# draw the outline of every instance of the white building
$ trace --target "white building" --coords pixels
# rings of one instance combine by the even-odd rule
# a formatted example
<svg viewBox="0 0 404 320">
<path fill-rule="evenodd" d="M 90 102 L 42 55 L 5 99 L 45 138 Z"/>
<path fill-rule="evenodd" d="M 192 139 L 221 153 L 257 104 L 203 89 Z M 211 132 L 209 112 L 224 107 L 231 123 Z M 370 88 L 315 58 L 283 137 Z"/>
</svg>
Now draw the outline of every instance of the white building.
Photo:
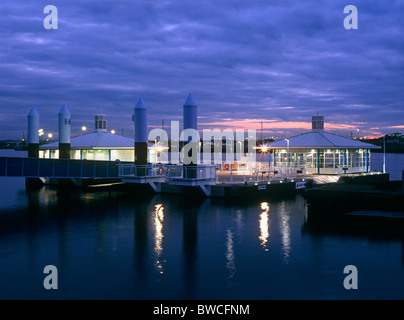
<svg viewBox="0 0 404 320">
<path fill-rule="evenodd" d="M 324 117 L 320 116 L 314 116 L 312 120 L 312 130 L 313 131 L 271 143 L 267 147 L 270 151 L 270 164 L 274 167 L 304 168 L 308 174 L 338 174 L 368 172 L 370 171 L 370 153 L 372 149 L 380 149 L 380 147 L 370 144 L 347 138 L 324 131 Z"/>
<path fill-rule="evenodd" d="M 107 125 L 107 115 L 99 114 L 95 116 L 95 128 L 94 132 L 78 136 L 71 138 L 70 149 L 70 159 L 82 160 L 86 159 L 89 160 L 112 161 L 118 160 L 123 161 L 134 162 L 134 139 L 121 136 L 117 134 L 108 132 Z M 59 143 L 57 142 L 56 142 L 40 146 L 39 158 L 58 159 L 59 157 Z M 167 148 L 163 148 L 157 144 L 149 143 L 148 146 L 149 151 L 148 155 L 150 164 L 158 162 L 157 154 L 163 152 L 167 152 Z"/>
</svg>

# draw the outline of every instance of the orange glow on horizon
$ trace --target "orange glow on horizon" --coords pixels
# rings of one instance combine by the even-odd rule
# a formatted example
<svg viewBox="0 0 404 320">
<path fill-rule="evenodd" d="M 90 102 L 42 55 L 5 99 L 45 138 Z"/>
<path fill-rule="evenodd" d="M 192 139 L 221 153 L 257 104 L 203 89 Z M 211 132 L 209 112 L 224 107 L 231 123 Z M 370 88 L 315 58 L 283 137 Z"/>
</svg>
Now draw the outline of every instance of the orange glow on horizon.
<svg viewBox="0 0 404 320">
<path fill-rule="evenodd" d="M 234 129 L 254 129 L 259 130 L 261 126 L 261 122 L 265 123 L 264 124 L 264 130 L 289 129 L 298 129 L 311 130 L 312 126 L 312 122 L 285 121 L 282 121 L 251 119 L 245 119 L 241 120 L 229 120 L 218 122 L 207 122 L 199 123 L 199 125 L 210 127 L 224 127 Z M 325 123 L 325 130 L 355 130 L 358 128 L 353 125 L 343 124 L 339 124 Z"/>
</svg>

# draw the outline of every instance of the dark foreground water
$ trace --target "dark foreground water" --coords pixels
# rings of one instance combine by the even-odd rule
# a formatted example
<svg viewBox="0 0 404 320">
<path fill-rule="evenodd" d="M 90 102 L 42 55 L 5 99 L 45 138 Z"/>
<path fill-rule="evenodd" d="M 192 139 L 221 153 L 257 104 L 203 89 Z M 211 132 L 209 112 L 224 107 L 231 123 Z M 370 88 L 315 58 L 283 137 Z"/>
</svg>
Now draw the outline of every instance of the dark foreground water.
<svg viewBox="0 0 404 320">
<path fill-rule="evenodd" d="M 301 196 L 242 202 L 216 200 L 192 201 L 175 196 L 138 197 L 130 193 L 101 191 L 95 192 L 59 191 L 46 188 L 33 192 L 26 192 L 23 179 L 0 178 L 0 299 L 394 299 L 404 299 L 404 238 L 388 232 L 347 231 L 343 228 L 311 227 L 305 202 Z M 58 267 L 59 289 L 48 291 L 43 288 L 44 272 L 46 264 Z M 346 265 L 355 265 L 358 270 L 358 290 L 346 290 L 342 284 L 346 275 L 343 271 Z"/>
</svg>

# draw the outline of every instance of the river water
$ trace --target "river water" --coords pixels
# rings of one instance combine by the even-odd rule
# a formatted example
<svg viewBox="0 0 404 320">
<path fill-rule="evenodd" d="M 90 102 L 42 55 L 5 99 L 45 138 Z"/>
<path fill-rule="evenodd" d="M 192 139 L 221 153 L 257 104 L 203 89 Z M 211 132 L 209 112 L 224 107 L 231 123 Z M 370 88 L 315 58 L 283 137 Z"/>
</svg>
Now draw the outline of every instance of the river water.
<svg viewBox="0 0 404 320">
<path fill-rule="evenodd" d="M 0 299 L 224 299 L 404 299 L 404 238 L 385 231 L 380 233 L 347 232 L 343 229 L 310 228 L 307 207 L 303 197 L 299 195 L 288 198 L 270 198 L 257 201 L 229 201 L 214 199 L 195 201 L 178 196 L 159 195 L 146 198 L 125 192 L 113 191 L 82 192 L 78 190 L 66 191 L 44 188 L 38 191 L 26 191 L 23 178 L 0 178 Z M 358 271 L 358 290 L 345 290 L 343 283 L 346 276 L 343 272 L 346 265 L 355 265 Z M 404 161 L 403 155 L 387 155 L 386 168 L 392 170 L 391 179 L 400 179 Z M 48 265 L 54 265 L 58 271 L 58 290 L 45 290 L 43 284 L 45 277 L 44 268 Z M 382 154 L 375 154 L 372 159 L 373 169 L 382 164 Z"/>
</svg>

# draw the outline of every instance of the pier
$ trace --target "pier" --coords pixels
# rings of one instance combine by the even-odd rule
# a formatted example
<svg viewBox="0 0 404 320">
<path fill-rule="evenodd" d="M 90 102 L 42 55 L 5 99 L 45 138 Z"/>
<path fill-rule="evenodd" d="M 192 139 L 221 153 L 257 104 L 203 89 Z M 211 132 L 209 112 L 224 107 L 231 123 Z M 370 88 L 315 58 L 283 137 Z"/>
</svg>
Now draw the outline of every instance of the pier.
<svg viewBox="0 0 404 320">
<path fill-rule="evenodd" d="M 366 209 L 371 210 L 392 211 L 404 211 L 404 202 L 403 181 L 389 181 L 389 173 L 370 173 L 365 175 L 351 176 L 345 176 L 341 178 L 341 183 L 336 183 L 323 185 L 308 189 L 303 192 L 309 206 L 309 211 L 317 215 L 327 216 L 336 215 L 343 215 L 349 212 Z"/>
<path fill-rule="evenodd" d="M 395 237 L 402 239 L 404 228 L 404 202 L 403 181 L 389 181 L 389 174 L 375 174 L 372 176 L 351 178 L 342 183 L 337 183 L 319 186 L 309 189 L 303 190 L 303 195 L 306 200 L 308 212 L 305 230 L 309 230 L 316 233 L 329 232 L 338 234 L 343 233 L 354 235 L 372 235 L 376 237 Z"/>
<path fill-rule="evenodd" d="M 188 194 L 193 193 L 208 197 L 236 198 L 237 197 L 251 197 L 273 193 L 283 192 L 294 193 L 299 190 L 305 188 L 307 180 L 305 177 L 292 174 L 292 169 L 287 172 L 288 178 L 284 177 L 278 170 L 267 171 L 256 170 L 244 171 L 236 171 L 220 170 L 218 165 L 204 164 L 193 166 L 171 165 L 160 165 L 138 166 L 131 164 L 123 164 L 119 166 L 119 173 L 125 183 L 135 185 L 146 184 L 157 193 Z M 147 175 L 139 175 L 138 172 L 147 172 Z"/>
<path fill-rule="evenodd" d="M 28 179 L 41 179 L 42 183 L 53 181 L 61 182 L 72 181 L 75 186 L 88 186 L 91 182 L 93 187 L 102 186 L 109 186 L 108 182 L 125 184 L 128 190 L 140 191 L 144 193 L 161 193 L 190 195 L 200 197 L 236 198 L 243 197 L 247 198 L 283 193 L 292 194 L 306 188 L 307 179 L 299 170 L 263 169 L 256 169 L 236 171 L 220 170 L 219 165 L 205 164 L 194 166 L 152 164 L 144 165 L 136 165 L 132 163 L 120 162 L 60 159 L 21 158 L 5 157 L 0 157 L 0 177 L 24 177 Z M 90 183 L 83 183 L 84 180 Z"/>
</svg>

